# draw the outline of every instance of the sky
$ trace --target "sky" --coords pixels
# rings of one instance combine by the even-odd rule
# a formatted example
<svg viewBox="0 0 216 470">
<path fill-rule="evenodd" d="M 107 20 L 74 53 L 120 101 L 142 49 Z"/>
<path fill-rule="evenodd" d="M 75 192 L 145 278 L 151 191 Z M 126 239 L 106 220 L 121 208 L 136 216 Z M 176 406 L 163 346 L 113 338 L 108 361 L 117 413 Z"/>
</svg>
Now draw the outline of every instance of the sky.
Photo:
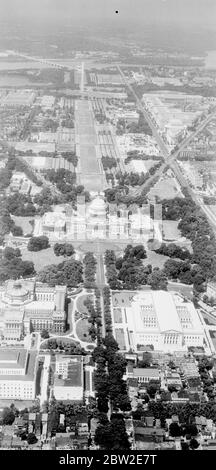
<svg viewBox="0 0 216 470">
<path fill-rule="evenodd" d="M 124 24 L 128 24 L 136 22 L 140 24 L 176 24 L 181 26 L 189 24 L 212 28 L 216 26 L 216 0 L 0 0 L 0 18 L 5 20 L 12 21 L 18 19 L 22 19 L 26 21 L 34 21 L 38 20 L 43 22 L 54 21 L 60 22 L 68 20 L 76 22 L 92 24 L 94 22 L 113 22 L 113 25 Z M 117 9 L 118 14 L 114 13 Z"/>
</svg>

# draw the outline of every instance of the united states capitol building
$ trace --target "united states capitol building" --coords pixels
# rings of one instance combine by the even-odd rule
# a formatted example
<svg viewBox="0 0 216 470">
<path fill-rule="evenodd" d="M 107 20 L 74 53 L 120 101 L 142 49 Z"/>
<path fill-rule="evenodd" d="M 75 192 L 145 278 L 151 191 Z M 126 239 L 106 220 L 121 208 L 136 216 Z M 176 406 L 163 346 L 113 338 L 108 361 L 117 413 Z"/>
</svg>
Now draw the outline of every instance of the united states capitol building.
<svg viewBox="0 0 216 470">
<path fill-rule="evenodd" d="M 66 292 L 66 286 L 60 286 L 50 287 L 45 284 L 39 283 L 34 280 L 18 280 L 16 281 L 10 280 L 0 287 L 0 334 L 2 339 L 8 343 L 13 344 L 21 340 L 32 331 L 40 331 L 45 329 L 51 332 L 62 332 L 65 330 L 66 316 L 65 308 Z"/>
<path fill-rule="evenodd" d="M 96 239 L 125 240 L 130 239 L 146 243 L 151 238 L 156 238 L 160 241 L 162 228 L 162 218 L 158 210 L 159 205 L 154 205 L 154 220 L 150 215 L 150 204 L 145 204 L 140 207 L 136 205 L 127 207 L 122 204 L 107 204 L 101 195 L 97 195 L 89 204 L 85 204 L 85 200 L 81 197 L 77 199 L 77 209 L 73 210 L 71 206 L 67 207 L 59 207 L 58 211 L 45 213 L 43 217 L 36 219 L 34 231 L 34 236 L 46 235 L 50 241 L 63 241 L 92 239 Z"/>
</svg>

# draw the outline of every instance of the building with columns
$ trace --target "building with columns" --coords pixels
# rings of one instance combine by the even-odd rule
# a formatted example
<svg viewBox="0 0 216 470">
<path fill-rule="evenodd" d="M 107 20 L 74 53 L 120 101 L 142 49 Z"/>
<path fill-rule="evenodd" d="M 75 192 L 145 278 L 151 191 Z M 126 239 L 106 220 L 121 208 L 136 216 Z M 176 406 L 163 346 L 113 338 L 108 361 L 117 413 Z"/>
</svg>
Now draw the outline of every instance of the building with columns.
<svg viewBox="0 0 216 470">
<path fill-rule="evenodd" d="M 144 204 L 140 207 L 135 204 L 128 207 L 124 204 L 106 203 L 102 196 L 98 194 L 91 202 L 86 204 L 83 197 L 77 197 L 77 209 L 75 210 L 68 206 L 57 212 L 49 212 L 45 214 L 40 219 L 36 219 L 34 236 L 46 235 L 51 242 L 62 242 L 80 240 L 108 239 L 111 240 L 131 240 L 137 242 L 146 244 L 152 238 L 161 239 L 162 227 L 161 219 L 160 224 L 150 216 L 150 203 Z M 154 204 L 154 215 L 158 206 Z M 159 229 L 155 229 L 155 223 Z"/>
<path fill-rule="evenodd" d="M 152 345 L 154 350 L 168 353 L 181 352 L 187 352 L 188 347 L 204 347 L 205 343 L 205 332 L 194 305 L 175 292 L 153 291 L 147 291 L 128 292 L 125 297 L 125 292 L 112 292 L 112 314 L 113 330 L 114 336 L 119 345 L 121 351 L 129 351 L 138 352 L 143 349 L 148 345 Z"/>
<path fill-rule="evenodd" d="M 25 335 L 32 331 L 42 331 L 44 328 L 50 332 L 63 332 L 65 329 L 66 320 L 65 303 L 67 290 L 65 286 L 59 286 L 51 287 L 45 284 L 39 283 L 34 280 L 22 280 L 14 281 L 10 280 L 0 287 L 0 334 L 3 340 L 13 344 L 23 339 Z"/>
</svg>

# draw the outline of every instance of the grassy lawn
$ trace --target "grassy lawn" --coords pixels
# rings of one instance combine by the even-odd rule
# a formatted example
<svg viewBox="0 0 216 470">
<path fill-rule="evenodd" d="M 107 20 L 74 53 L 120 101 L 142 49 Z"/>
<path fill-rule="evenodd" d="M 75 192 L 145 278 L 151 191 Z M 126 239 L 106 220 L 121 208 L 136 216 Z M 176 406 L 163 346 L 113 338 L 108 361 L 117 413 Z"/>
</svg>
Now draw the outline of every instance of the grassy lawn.
<svg viewBox="0 0 216 470">
<path fill-rule="evenodd" d="M 191 241 L 181 236 L 181 233 L 179 229 L 178 230 L 178 225 L 179 221 L 163 220 L 163 235 L 164 241 L 165 243 L 170 242 L 172 242 L 179 246 L 183 248 L 186 248 L 192 253 Z"/>
<path fill-rule="evenodd" d="M 57 257 L 54 253 L 52 247 L 42 250 L 38 252 L 33 252 L 29 251 L 25 248 L 21 249 L 22 254 L 22 258 L 25 262 L 27 260 L 33 262 L 35 266 L 35 270 L 38 272 L 44 268 L 45 266 L 53 264 L 58 264 L 65 260 L 70 258 L 65 258 L 62 256 Z"/>
<path fill-rule="evenodd" d="M 131 303 L 136 292 L 124 291 L 120 291 L 118 292 L 112 293 L 112 302 L 114 307 L 130 307 L 131 305 Z"/>
<path fill-rule="evenodd" d="M 92 298 L 93 301 L 93 296 L 91 295 L 82 295 L 84 296 L 80 296 L 77 300 L 76 305 L 76 311 L 77 309 L 80 313 L 87 314 L 88 312 L 84 304 L 85 300 L 87 300 L 88 297 Z"/>
<path fill-rule="evenodd" d="M 149 192 L 149 196 L 154 197 L 152 196 L 157 196 L 161 199 L 172 199 L 178 196 L 178 197 L 182 197 L 181 191 L 179 189 L 178 184 L 175 179 L 176 178 L 166 178 L 159 180 L 155 185 Z"/>
<path fill-rule="evenodd" d="M 216 317 L 215 319 L 210 315 L 206 314 L 208 313 L 202 312 L 202 315 L 204 320 L 207 325 L 212 325 L 216 326 Z"/>
<path fill-rule="evenodd" d="M 92 343 L 91 337 L 90 337 L 88 333 L 90 325 L 88 321 L 85 319 L 80 319 L 76 324 L 76 332 L 80 340 L 85 342 Z"/>
<path fill-rule="evenodd" d="M 84 253 L 89 251 L 95 253 L 105 253 L 105 252 L 108 248 L 109 250 L 111 249 L 115 251 L 115 252 L 120 251 L 122 250 L 121 245 L 114 244 L 106 240 L 102 241 L 95 242 L 95 240 L 89 240 L 82 243 L 79 242 L 78 246 L 76 241 L 74 244 L 73 242 L 74 247 L 78 248 L 79 249 Z"/>
<path fill-rule="evenodd" d="M 158 254 L 153 251 L 147 251 L 147 258 L 143 260 L 143 265 L 145 266 L 149 264 L 151 264 L 154 269 L 154 267 L 163 268 L 164 264 L 167 259 L 170 259 L 166 256 Z"/>
<path fill-rule="evenodd" d="M 184 285 L 177 283 L 169 281 L 168 282 L 168 291 L 174 291 L 178 292 L 187 298 L 191 300 L 193 299 L 193 288 L 189 285 Z"/>
<path fill-rule="evenodd" d="M 179 221 L 167 220 L 163 220 L 163 235 L 165 239 L 171 240 L 175 240 L 181 238 L 181 234 L 178 228 L 178 225 Z"/>
<path fill-rule="evenodd" d="M 32 234 L 33 230 L 33 226 L 30 223 L 31 220 L 33 220 L 33 217 L 24 217 L 12 216 L 12 218 L 17 226 L 21 227 L 23 230 L 23 235 Z"/>
</svg>

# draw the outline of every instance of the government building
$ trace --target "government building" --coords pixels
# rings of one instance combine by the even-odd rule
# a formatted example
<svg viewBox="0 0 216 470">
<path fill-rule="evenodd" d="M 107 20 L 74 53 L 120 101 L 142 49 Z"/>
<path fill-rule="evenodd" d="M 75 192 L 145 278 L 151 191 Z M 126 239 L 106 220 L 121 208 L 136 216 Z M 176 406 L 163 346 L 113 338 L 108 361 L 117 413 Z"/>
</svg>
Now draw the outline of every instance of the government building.
<svg viewBox="0 0 216 470">
<path fill-rule="evenodd" d="M 205 332 L 193 303 L 186 300 L 177 292 L 153 291 L 148 291 L 126 292 L 112 292 L 112 319 L 114 336 L 119 345 L 121 351 L 131 351 L 136 353 L 151 345 L 153 349 L 164 353 L 187 352 L 189 347 L 205 347 Z"/>
<path fill-rule="evenodd" d="M 35 399 L 36 387 L 37 354 L 37 350 L 30 350 L 22 348 L 9 348 L 5 349 L 0 349 L 0 399 L 33 400 Z"/>
<path fill-rule="evenodd" d="M 161 240 L 162 223 L 162 219 L 158 220 L 158 208 L 161 204 L 154 204 L 154 219 L 150 215 L 150 204 L 144 204 L 140 207 L 134 204 L 128 207 L 122 204 L 107 204 L 101 195 L 97 195 L 90 203 L 85 204 L 85 200 L 81 196 L 77 198 L 77 207 L 75 211 L 70 205 L 64 207 L 60 206 L 55 212 L 47 212 L 41 218 L 35 219 L 34 236 L 46 235 L 51 242 L 82 240 L 106 239 L 115 240 L 133 240 L 138 242 L 147 243 L 148 240 L 153 238 Z"/>
<path fill-rule="evenodd" d="M 84 381 L 83 356 L 75 356 L 65 355 L 55 355 L 55 369 L 52 393 L 56 400 L 65 401 L 69 400 L 76 401 L 82 401 L 84 394 Z"/>
<path fill-rule="evenodd" d="M 50 332 L 57 333 L 65 331 L 66 319 L 65 305 L 67 289 L 65 286 L 59 286 L 51 287 L 45 284 L 39 283 L 34 280 L 22 280 L 14 281 L 10 280 L 0 287 L 0 332 L 1 338 L 9 343 L 13 344 L 23 339 L 23 337 L 32 331 L 42 331 L 44 328 Z"/>
</svg>

